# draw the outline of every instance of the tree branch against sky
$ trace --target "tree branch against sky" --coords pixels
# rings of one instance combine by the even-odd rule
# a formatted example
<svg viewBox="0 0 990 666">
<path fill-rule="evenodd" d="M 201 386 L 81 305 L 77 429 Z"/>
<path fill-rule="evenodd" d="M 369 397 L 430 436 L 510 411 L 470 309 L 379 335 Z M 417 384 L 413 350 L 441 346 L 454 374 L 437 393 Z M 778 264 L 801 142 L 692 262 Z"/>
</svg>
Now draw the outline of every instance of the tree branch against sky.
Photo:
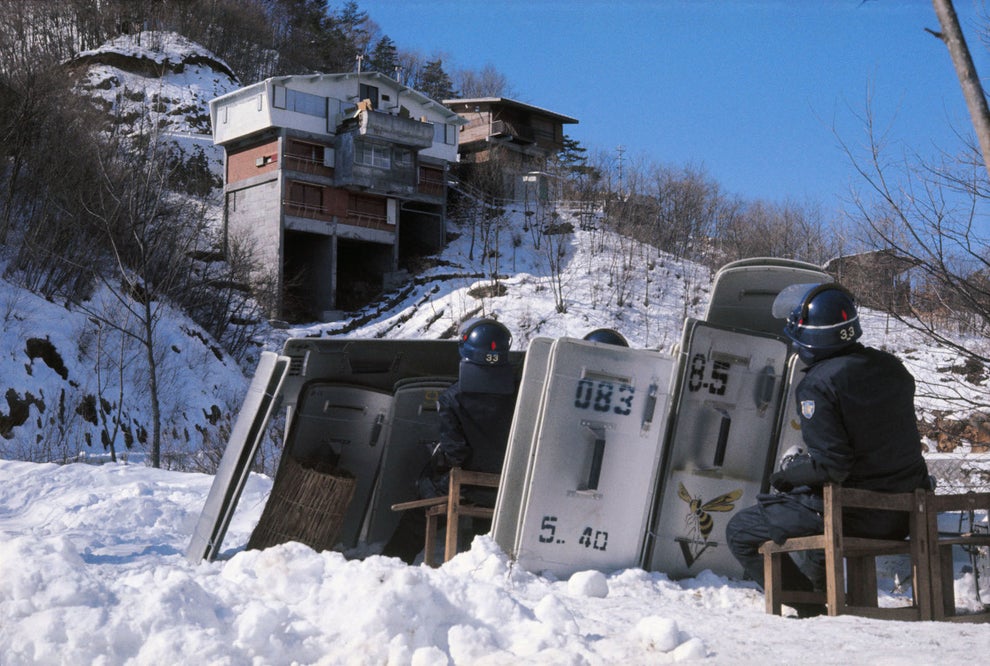
<svg viewBox="0 0 990 666">
<path fill-rule="evenodd" d="M 952 0 L 933 0 L 933 5 L 941 26 L 941 32 L 927 31 L 940 39 L 946 44 L 953 62 L 981 150 L 985 165 L 990 176 L 990 110 L 972 58 L 963 34 L 959 22 Z"/>
</svg>

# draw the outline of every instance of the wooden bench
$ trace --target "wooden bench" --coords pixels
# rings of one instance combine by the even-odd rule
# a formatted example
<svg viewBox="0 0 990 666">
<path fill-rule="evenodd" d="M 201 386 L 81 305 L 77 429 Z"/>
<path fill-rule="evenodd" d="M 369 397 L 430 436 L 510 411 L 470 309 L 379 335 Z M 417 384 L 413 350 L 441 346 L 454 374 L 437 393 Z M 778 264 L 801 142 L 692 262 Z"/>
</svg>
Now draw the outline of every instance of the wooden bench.
<svg viewBox="0 0 990 666">
<path fill-rule="evenodd" d="M 500 474 L 470 471 L 455 467 L 450 470 L 449 479 L 448 495 L 393 504 L 390 509 L 397 511 L 425 509 L 426 525 L 424 551 L 424 563 L 430 566 L 436 566 L 434 553 L 440 517 L 446 517 L 446 529 L 444 562 L 449 561 L 457 552 L 460 517 L 493 518 L 494 508 L 464 503 L 461 491 L 464 486 L 499 488 Z"/>
<path fill-rule="evenodd" d="M 920 489 L 911 493 L 881 493 L 827 484 L 823 490 L 824 502 L 824 534 L 791 538 L 780 544 L 769 541 L 759 548 L 764 558 L 766 608 L 768 613 L 780 615 L 782 603 L 826 604 L 828 615 L 850 614 L 869 617 L 904 620 L 928 620 L 933 618 L 930 554 L 926 504 L 932 494 Z M 910 538 L 903 540 L 876 539 L 844 536 L 842 528 L 842 511 L 843 507 L 873 510 L 903 511 L 910 515 Z M 879 608 L 876 575 L 876 558 L 881 555 L 910 554 L 912 573 L 912 605 L 908 607 Z M 825 554 L 826 590 L 813 592 L 782 589 L 781 559 L 794 553 L 821 549 Z"/>
<path fill-rule="evenodd" d="M 927 500 L 927 524 L 932 586 L 932 603 L 933 619 L 946 621 L 969 622 L 990 622 L 990 607 L 984 602 L 984 612 L 957 614 L 955 602 L 953 552 L 953 547 L 990 547 L 990 534 L 976 531 L 973 518 L 976 511 L 984 511 L 990 517 L 990 492 L 943 495 L 932 494 Z M 969 514 L 969 530 L 961 533 L 947 533 L 939 530 L 938 515 L 946 512 L 965 512 Z"/>
</svg>

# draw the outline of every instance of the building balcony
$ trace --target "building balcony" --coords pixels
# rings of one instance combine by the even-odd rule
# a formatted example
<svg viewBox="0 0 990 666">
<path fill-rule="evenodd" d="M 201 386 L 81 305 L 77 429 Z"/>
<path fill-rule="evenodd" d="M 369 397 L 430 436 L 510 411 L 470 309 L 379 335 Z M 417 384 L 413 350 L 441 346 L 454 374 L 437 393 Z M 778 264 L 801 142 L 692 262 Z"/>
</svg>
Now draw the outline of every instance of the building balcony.
<svg viewBox="0 0 990 666">
<path fill-rule="evenodd" d="M 289 215 L 328 222 L 333 221 L 333 217 L 324 205 L 308 204 L 303 202 L 288 200 L 283 200 L 283 205 L 285 213 Z"/>
<path fill-rule="evenodd" d="M 445 194 L 445 185 L 442 172 L 438 173 L 421 171 L 417 189 L 420 194 L 435 197 L 443 197 Z"/>
<path fill-rule="evenodd" d="M 359 117 L 358 128 L 359 134 L 384 140 L 392 143 L 417 149 L 424 149 L 432 146 L 434 138 L 434 128 L 433 124 L 401 116 L 381 112 L 362 110 Z"/>
<path fill-rule="evenodd" d="M 496 137 L 510 138 L 515 141 L 526 143 L 531 143 L 535 141 L 535 134 L 534 129 L 530 126 L 503 120 L 497 120 L 492 122 L 491 127 L 491 136 Z"/>
<path fill-rule="evenodd" d="M 289 154 L 283 155 L 283 169 L 296 171 L 307 175 L 320 176 L 333 179 L 334 174 L 334 167 L 325 165 L 322 160 L 315 160 L 311 158 Z"/>
<path fill-rule="evenodd" d="M 283 204 L 285 215 L 328 223 L 334 223 L 378 231 L 383 231 L 391 233 L 395 233 L 395 225 L 389 224 L 387 215 L 348 207 L 344 216 L 337 217 L 330 213 L 325 206 L 285 199 Z"/>
</svg>

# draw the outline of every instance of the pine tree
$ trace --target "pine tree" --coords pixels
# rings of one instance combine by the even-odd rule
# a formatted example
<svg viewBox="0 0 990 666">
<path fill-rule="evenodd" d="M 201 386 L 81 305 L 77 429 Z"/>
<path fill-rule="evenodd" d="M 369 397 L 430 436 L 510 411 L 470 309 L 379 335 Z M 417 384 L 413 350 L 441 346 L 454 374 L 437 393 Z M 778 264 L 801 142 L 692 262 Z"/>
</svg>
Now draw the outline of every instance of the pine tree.
<svg viewBox="0 0 990 666">
<path fill-rule="evenodd" d="M 354 50 L 355 54 L 366 54 L 370 43 L 371 35 L 367 26 L 369 18 L 367 12 L 360 10 L 355 0 L 348 0 L 340 11 L 333 14 L 332 19 L 335 27 L 340 33 L 344 39 Z"/>
<path fill-rule="evenodd" d="M 451 78 L 444 70 L 441 57 L 435 60 L 427 62 L 420 73 L 416 87 L 420 92 L 437 101 L 456 97 Z"/>
<path fill-rule="evenodd" d="M 582 174 L 587 172 L 587 149 L 581 146 L 580 142 L 565 135 L 563 138 L 562 147 L 556 155 L 556 159 L 563 169 L 572 174 Z"/>
<path fill-rule="evenodd" d="M 368 65 L 371 70 L 379 72 L 389 76 L 395 76 L 395 71 L 398 66 L 398 53 L 397 48 L 393 40 L 384 35 L 376 44 L 369 57 Z"/>
</svg>

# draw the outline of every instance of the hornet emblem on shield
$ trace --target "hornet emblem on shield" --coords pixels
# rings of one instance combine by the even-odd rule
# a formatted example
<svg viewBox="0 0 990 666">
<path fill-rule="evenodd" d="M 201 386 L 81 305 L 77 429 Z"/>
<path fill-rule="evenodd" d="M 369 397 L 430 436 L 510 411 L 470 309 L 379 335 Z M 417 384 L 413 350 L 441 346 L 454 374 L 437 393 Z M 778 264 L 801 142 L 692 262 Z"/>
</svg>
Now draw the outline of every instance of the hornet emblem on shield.
<svg viewBox="0 0 990 666">
<path fill-rule="evenodd" d="M 676 539 L 680 544 L 687 566 L 691 566 L 709 546 L 716 545 L 708 540 L 714 526 L 714 520 L 709 512 L 729 512 L 735 508 L 735 503 L 743 494 L 742 489 L 737 489 L 718 496 L 706 502 L 702 501 L 700 497 L 692 497 L 683 484 L 679 482 L 678 495 L 688 506 L 688 512 L 685 519 L 689 534 L 687 537 L 677 537 Z"/>
</svg>

